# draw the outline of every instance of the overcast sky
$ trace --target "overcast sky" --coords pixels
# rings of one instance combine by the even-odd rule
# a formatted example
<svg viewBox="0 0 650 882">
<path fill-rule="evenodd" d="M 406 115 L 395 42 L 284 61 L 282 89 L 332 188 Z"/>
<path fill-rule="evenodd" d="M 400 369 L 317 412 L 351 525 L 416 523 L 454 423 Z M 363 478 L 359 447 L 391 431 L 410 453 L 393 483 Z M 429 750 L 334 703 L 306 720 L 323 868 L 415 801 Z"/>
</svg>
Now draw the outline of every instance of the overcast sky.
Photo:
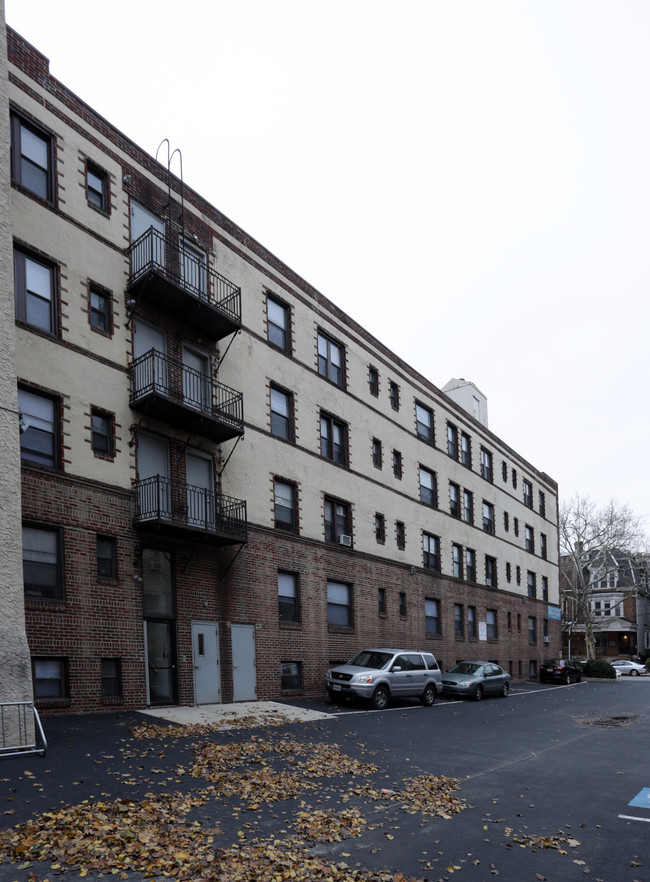
<svg viewBox="0 0 650 882">
<path fill-rule="evenodd" d="M 441 388 L 451 377 L 471 378 L 488 398 L 490 429 L 532 463 L 558 481 L 562 499 L 577 491 L 603 503 L 614 497 L 650 520 L 649 306 L 650 176 L 650 4 L 645 0 L 544 0 L 503 2 L 342 0 L 214 0 L 199 2 L 5 0 L 7 22 L 50 59 L 51 73 L 152 155 L 164 137 L 182 151 L 185 181 Z"/>
</svg>

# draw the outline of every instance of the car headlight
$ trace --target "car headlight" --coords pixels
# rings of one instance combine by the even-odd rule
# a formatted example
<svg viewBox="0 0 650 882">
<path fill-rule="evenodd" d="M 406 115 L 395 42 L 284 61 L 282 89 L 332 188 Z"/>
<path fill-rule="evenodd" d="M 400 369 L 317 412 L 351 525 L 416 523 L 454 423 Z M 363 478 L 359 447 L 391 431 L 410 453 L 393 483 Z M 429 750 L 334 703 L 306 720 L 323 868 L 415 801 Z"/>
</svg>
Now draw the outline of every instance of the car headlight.
<svg viewBox="0 0 650 882">
<path fill-rule="evenodd" d="M 352 678 L 352 683 L 362 683 L 369 684 L 373 682 L 373 674 L 359 674 L 355 674 Z"/>
<path fill-rule="evenodd" d="M 463 681 L 458 684 L 458 685 L 462 687 L 469 687 L 472 685 L 472 681 Z"/>
</svg>

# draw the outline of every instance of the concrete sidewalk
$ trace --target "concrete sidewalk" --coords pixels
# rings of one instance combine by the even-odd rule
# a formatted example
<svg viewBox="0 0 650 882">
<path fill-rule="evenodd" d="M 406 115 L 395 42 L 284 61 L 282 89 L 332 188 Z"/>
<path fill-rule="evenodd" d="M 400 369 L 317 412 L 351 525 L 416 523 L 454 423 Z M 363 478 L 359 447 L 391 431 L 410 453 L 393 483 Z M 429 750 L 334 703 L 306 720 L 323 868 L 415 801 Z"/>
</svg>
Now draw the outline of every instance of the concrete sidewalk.
<svg viewBox="0 0 650 882">
<path fill-rule="evenodd" d="M 336 714 L 317 711 L 297 706 L 268 701 L 249 701 L 229 704 L 217 704 L 194 706 L 179 706 L 141 709 L 137 712 L 161 720 L 186 726 L 193 725 L 217 725 L 225 729 L 246 726 L 281 725 L 287 723 L 316 721 L 333 718 Z"/>
</svg>

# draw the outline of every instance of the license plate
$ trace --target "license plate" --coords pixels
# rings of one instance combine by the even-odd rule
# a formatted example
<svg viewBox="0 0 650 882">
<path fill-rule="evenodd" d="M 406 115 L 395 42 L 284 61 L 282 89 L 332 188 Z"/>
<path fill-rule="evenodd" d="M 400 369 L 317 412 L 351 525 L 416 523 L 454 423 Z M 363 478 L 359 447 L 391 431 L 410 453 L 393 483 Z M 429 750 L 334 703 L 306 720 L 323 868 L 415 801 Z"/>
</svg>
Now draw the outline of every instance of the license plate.
<svg viewBox="0 0 650 882">
<path fill-rule="evenodd" d="M 333 691 L 341 691 L 342 689 L 341 685 L 338 685 L 334 684 L 332 688 L 333 688 Z"/>
</svg>

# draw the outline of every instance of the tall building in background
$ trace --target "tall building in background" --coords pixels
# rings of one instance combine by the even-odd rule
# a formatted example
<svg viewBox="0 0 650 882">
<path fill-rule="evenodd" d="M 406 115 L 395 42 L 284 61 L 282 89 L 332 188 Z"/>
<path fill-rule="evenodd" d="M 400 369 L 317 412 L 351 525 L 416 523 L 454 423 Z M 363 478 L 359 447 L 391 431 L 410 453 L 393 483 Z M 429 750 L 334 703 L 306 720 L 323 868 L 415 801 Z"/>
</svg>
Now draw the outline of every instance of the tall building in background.
<svg viewBox="0 0 650 882">
<path fill-rule="evenodd" d="M 16 355 L 15 383 L 24 430 L 20 437 L 24 595 L 34 691 L 39 709 L 63 712 L 322 695 L 325 670 L 371 643 L 431 649 L 445 668 L 467 656 L 495 660 L 516 678 L 535 676 L 540 658 L 560 653 L 556 483 L 489 431 L 485 397 L 464 380 L 448 397 L 173 174 L 165 141 L 156 161 L 50 76 L 48 60 L 9 28 L 9 74 L 11 173 Z"/>
</svg>

